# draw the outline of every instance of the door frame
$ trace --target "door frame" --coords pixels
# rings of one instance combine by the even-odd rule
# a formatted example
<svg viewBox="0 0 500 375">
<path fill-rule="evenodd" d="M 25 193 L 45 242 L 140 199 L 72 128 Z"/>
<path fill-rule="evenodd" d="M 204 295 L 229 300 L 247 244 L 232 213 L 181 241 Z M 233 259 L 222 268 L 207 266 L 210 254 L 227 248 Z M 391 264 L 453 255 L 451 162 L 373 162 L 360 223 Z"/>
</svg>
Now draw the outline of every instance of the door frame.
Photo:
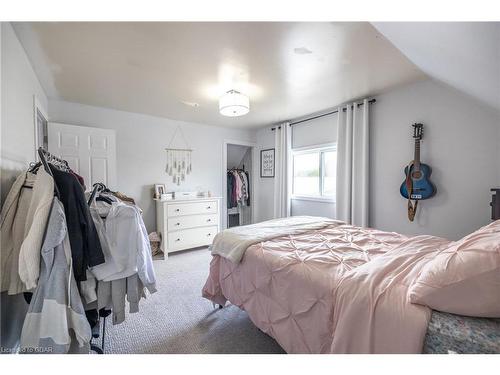
<svg viewBox="0 0 500 375">
<path fill-rule="evenodd" d="M 33 96 L 33 115 L 34 137 L 34 143 L 35 147 L 34 152 L 34 160 L 39 162 L 38 148 L 42 146 L 38 141 L 39 137 L 38 118 L 38 111 L 43 116 L 47 123 L 47 138 L 48 136 L 48 126 L 50 122 L 47 109 L 42 104 L 35 93 Z M 47 148 L 48 150 L 48 145 Z"/>
<path fill-rule="evenodd" d="M 221 213 L 221 226 L 222 230 L 227 229 L 227 153 L 228 145 L 237 145 L 250 147 L 251 157 L 252 161 L 251 176 L 251 222 L 254 223 L 256 217 L 256 207 L 257 187 L 255 175 L 258 170 L 258 163 L 256 162 L 257 156 L 257 145 L 255 142 L 251 142 L 238 140 L 225 139 L 223 142 L 222 159 L 222 174 Z"/>
</svg>

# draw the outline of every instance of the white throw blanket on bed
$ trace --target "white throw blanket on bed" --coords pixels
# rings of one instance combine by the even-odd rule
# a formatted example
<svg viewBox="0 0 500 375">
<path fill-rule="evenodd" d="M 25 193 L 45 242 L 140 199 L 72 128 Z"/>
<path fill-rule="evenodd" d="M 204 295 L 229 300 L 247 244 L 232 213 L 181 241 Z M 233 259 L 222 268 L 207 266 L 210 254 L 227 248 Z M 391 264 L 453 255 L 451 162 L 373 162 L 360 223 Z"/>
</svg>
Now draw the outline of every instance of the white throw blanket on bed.
<svg viewBox="0 0 500 375">
<path fill-rule="evenodd" d="M 247 248 L 254 244 L 282 236 L 302 233 L 310 230 L 321 229 L 334 224 L 341 225 L 345 224 L 344 222 L 323 217 L 303 216 L 294 216 L 285 218 L 269 220 L 260 223 L 227 229 L 217 234 L 211 246 L 212 255 L 218 255 L 235 263 L 240 263 Z"/>
</svg>

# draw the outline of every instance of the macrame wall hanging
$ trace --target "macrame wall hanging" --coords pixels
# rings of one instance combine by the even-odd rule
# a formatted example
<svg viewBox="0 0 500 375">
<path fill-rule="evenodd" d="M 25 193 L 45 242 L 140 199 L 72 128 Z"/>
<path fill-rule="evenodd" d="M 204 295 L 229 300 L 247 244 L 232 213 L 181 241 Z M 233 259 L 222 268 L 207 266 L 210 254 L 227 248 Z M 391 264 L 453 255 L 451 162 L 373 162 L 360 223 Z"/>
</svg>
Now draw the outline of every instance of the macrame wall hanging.
<svg viewBox="0 0 500 375">
<path fill-rule="evenodd" d="M 167 153 L 166 172 L 171 177 L 174 184 L 180 185 L 182 181 L 184 181 L 187 175 L 191 173 L 192 169 L 192 160 L 191 155 L 193 150 L 189 148 L 188 144 L 180 126 L 178 126 L 175 131 L 173 136 L 166 150 Z M 185 145 L 185 148 L 173 148 L 173 143 L 178 133 L 180 134 Z"/>
</svg>

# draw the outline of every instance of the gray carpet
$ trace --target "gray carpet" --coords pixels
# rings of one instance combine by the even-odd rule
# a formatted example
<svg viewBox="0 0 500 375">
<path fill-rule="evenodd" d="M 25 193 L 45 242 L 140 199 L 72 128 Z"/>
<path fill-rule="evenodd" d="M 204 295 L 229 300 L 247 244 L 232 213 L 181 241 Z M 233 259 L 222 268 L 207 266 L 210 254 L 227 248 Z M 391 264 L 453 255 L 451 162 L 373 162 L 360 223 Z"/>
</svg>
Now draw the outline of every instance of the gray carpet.
<svg viewBox="0 0 500 375">
<path fill-rule="evenodd" d="M 114 327 L 109 318 L 107 323 L 105 353 L 208 353 L 283 353 L 281 347 L 271 338 L 254 326 L 245 312 L 234 306 L 229 305 L 223 309 L 214 309 L 211 302 L 201 297 L 201 290 L 207 278 L 211 256 L 207 248 L 172 254 L 167 260 L 154 260 L 157 282 L 158 292 L 141 301 L 139 313 L 127 314 L 126 321 Z"/>
</svg>

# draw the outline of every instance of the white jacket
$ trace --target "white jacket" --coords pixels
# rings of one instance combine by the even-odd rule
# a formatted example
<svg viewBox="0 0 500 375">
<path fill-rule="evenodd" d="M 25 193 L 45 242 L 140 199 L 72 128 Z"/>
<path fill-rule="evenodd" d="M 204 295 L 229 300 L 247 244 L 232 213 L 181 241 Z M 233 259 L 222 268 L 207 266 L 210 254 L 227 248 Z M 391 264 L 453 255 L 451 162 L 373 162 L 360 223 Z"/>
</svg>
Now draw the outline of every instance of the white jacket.
<svg viewBox="0 0 500 375">
<path fill-rule="evenodd" d="M 11 188 L 2 208 L 0 225 L 1 239 L 0 267 L 1 279 L 1 292 L 8 291 L 8 294 L 17 294 L 36 288 L 40 267 L 40 253 L 54 194 L 54 179 L 41 167 L 36 175 L 28 172 L 20 174 Z M 22 187 L 24 185 L 32 186 L 32 189 Z"/>
<path fill-rule="evenodd" d="M 111 205 L 100 202 L 96 202 L 91 208 L 91 213 L 98 232 L 106 263 L 91 268 L 92 272 L 98 280 L 111 281 L 125 278 L 137 273 L 144 286 L 153 294 L 156 290 L 156 282 L 151 253 L 150 245 L 144 223 L 138 209 L 134 206 L 129 205 L 122 202 L 115 202 Z M 101 215 L 107 217 L 102 220 Z"/>
</svg>

